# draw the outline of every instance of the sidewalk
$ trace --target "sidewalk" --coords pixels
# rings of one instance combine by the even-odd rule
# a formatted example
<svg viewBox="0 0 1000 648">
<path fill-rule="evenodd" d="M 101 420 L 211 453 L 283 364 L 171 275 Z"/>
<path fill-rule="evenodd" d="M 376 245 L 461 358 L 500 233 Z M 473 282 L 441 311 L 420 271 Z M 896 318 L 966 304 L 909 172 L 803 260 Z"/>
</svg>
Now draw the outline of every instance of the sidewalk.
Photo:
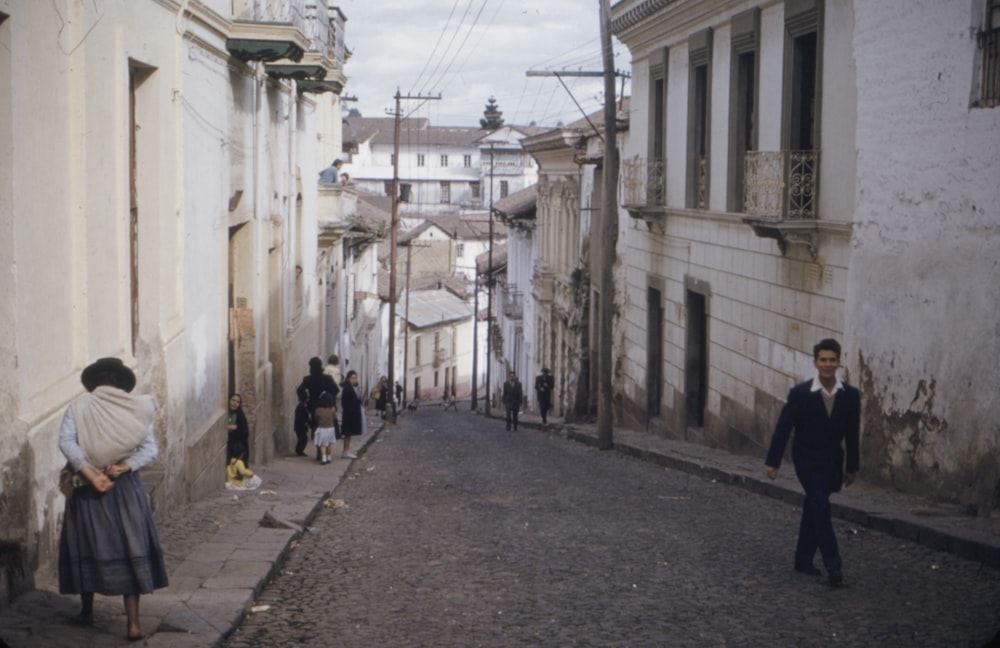
<svg viewBox="0 0 1000 648">
<path fill-rule="evenodd" d="M 0 612 L 0 648 L 75 648 L 88 645 L 115 646 L 122 645 L 179 648 L 217 646 L 239 625 L 245 614 L 252 613 L 256 597 L 322 506 L 339 506 L 339 501 L 326 499 L 342 480 L 364 468 L 364 460 L 336 459 L 324 467 L 309 457 L 279 457 L 266 466 L 251 466 L 262 479 L 260 490 L 243 492 L 223 489 L 221 469 L 219 493 L 193 504 L 158 523 L 170 579 L 170 586 L 140 598 L 141 625 L 148 638 L 139 642 L 126 642 L 124 614 L 121 597 L 96 596 L 94 604 L 95 626 L 75 627 L 69 620 L 80 608 L 79 596 L 59 595 L 54 566 L 48 581 L 36 582 L 36 589 L 18 598 L 13 605 Z M 373 430 L 352 447 L 361 457 L 364 449 L 376 439 L 382 424 L 373 413 L 368 414 Z"/>
<path fill-rule="evenodd" d="M 253 608 L 256 597 L 321 507 L 343 505 L 328 496 L 342 480 L 365 469 L 364 449 L 378 437 L 379 426 L 355 448 L 362 458 L 353 462 L 339 459 L 324 467 L 307 458 L 283 457 L 255 470 L 264 479 L 260 490 L 243 493 L 223 490 L 162 522 L 159 528 L 166 556 L 171 586 L 141 598 L 142 627 L 149 635 L 145 642 L 126 643 L 121 597 L 95 597 L 95 628 L 75 627 L 67 620 L 79 610 L 79 597 L 58 595 L 55 582 L 41 582 L 0 614 L 0 648 L 54 647 L 65 648 L 87 645 L 139 645 L 176 648 L 218 646 Z M 1000 518 L 974 518 L 955 508 L 874 487 L 859 481 L 834 497 L 835 516 L 1000 569 Z M 764 476 L 763 461 L 623 428 L 613 429 L 614 450 L 674 470 L 680 470 L 799 505 L 802 492 L 790 469 L 784 469 L 773 483 Z M 572 440 L 594 445 L 598 442 L 595 424 L 551 424 L 543 429 L 539 416 L 525 413 L 520 418 L 521 429 L 545 430 Z M 491 412 L 491 418 L 503 420 L 503 410 Z M 459 403 L 459 411 L 468 411 L 469 403 Z"/>
</svg>

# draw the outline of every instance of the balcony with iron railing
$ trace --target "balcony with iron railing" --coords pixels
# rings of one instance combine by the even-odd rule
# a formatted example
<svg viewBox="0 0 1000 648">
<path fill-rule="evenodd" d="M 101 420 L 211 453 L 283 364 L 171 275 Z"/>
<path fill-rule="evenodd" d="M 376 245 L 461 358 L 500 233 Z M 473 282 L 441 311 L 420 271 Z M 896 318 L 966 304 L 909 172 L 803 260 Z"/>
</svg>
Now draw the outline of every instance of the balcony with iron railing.
<svg viewBox="0 0 1000 648">
<path fill-rule="evenodd" d="M 323 1 L 310 0 L 301 5 L 302 13 L 301 29 L 308 43 L 306 50 L 298 60 L 284 60 L 265 63 L 265 69 L 270 77 L 282 79 L 295 79 L 298 83 L 298 91 L 312 93 L 333 92 L 339 95 L 347 79 L 343 75 L 343 61 L 339 59 L 337 52 L 335 20 L 327 3 Z"/>
<path fill-rule="evenodd" d="M 451 356 L 444 348 L 435 348 L 433 353 L 432 364 L 433 368 L 438 368 L 447 363 Z"/>
<path fill-rule="evenodd" d="M 783 254 L 789 243 L 800 243 L 808 246 L 812 255 L 816 255 L 816 231 L 819 167 L 820 151 L 808 150 L 783 150 L 779 151 L 746 151 L 744 158 L 744 188 L 743 200 L 745 216 L 743 220 L 752 227 L 758 236 L 777 240 Z"/>
<path fill-rule="evenodd" d="M 662 228 L 666 203 L 666 161 L 662 159 L 647 159 L 636 156 L 631 159 L 623 161 L 621 166 L 622 180 L 622 202 L 631 217 L 645 221 L 650 230 L 655 224 Z"/>
<path fill-rule="evenodd" d="M 296 62 L 300 61 L 310 45 L 306 32 L 306 0 L 233 0 L 233 21 L 226 48 L 236 57 L 245 61 L 260 61 L 271 62 L 283 59 L 289 59 Z"/>
<path fill-rule="evenodd" d="M 503 309 L 504 316 L 512 320 L 519 320 L 523 318 L 523 292 L 506 288 L 503 293 L 504 296 Z"/>
</svg>

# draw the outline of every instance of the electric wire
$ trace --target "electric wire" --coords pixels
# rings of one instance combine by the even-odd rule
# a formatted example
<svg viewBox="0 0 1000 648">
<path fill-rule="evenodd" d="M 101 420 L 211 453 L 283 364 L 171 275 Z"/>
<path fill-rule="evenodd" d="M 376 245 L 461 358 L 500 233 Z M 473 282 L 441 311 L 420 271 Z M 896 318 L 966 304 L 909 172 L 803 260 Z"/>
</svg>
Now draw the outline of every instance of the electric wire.
<svg viewBox="0 0 1000 648">
<path fill-rule="evenodd" d="M 453 32 L 447 46 L 435 64 L 434 68 L 428 76 L 428 79 L 420 89 L 419 94 L 424 93 L 435 77 L 442 64 L 448 56 L 455 41 L 459 34 L 472 7 L 475 0 L 469 0 L 464 12 Z"/>
<path fill-rule="evenodd" d="M 470 37 L 479 21 L 488 2 L 488 0 L 483 0 L 483 1 L 472 23 L 469 27 L 457 51 L 448 64 L 438 80 L 438 83 L 441 83 L 448 73 Z"/>
<path fill-rule="evenodd" d="M 412 84 L 410 94 L 412 94 L 412 89 L 418 86 L 431 61 L 434 57 L 449 26 L 460 1 L 461 0 L 455 0 L 450 13 L 440 33 L 432 51 L 420 72 Z"/>
</svg>

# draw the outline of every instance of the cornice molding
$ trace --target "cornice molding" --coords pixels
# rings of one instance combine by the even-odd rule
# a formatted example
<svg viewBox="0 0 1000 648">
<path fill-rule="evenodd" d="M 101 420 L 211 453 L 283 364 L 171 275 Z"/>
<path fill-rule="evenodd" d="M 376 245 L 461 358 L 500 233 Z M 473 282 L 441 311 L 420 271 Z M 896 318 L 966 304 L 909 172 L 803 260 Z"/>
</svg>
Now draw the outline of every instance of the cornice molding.
<svg viewBox="0 0 1000 648">
<path fill-rule="evenodd" d="M 676 1 L 677 0 L 645 0 L 634 7 L 626 11 L 621 15 L 611 20 L 611 32 L 616 36 L 640 23 L 650 16 Z"/>
</svg>

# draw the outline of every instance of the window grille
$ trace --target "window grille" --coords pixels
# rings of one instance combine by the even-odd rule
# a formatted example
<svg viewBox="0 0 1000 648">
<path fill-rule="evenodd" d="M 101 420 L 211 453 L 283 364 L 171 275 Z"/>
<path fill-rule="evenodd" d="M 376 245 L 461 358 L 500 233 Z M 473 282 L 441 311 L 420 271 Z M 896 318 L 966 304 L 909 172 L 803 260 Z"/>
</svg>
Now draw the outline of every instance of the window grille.
<svg viewBox="0 0 1000 648">
<path fill-rule="evenodd" d="M 981 105 L 989 107 L 1000 105 L 1000 0 L 989 0 L 987 11 L 986 29 L 979 34 L 979 43 L 982 59 L 982 90 Z"/>
</svg>

